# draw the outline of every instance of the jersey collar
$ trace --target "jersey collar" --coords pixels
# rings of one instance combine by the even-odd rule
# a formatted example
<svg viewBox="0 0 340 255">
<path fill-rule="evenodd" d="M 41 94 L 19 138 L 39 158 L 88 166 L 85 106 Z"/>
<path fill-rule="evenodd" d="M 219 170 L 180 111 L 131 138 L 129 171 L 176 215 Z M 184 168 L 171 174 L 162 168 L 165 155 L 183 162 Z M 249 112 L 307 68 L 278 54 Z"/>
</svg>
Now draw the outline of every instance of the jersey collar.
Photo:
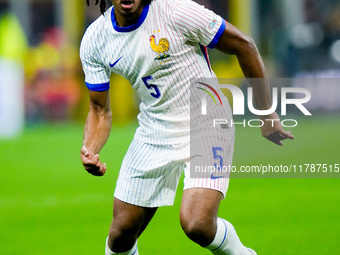
<svg viewBox="0 0 340 255">
<path fill-rule="evenodd" d="M 130 26 L 126 27 L 122 27 L 118 26 L 116 21 L 114 12 L 114 8 L 112 8 L 111 15 L 111 19 L 114 30 L 118 32 L 130 32 L 135 30 L 139 28 L 143 23 L 147 16 L 149 9 L 149 4 L 145 5 L 147 6 L 144 6 L 142 13 L 136 23 Z"/>
</svg>

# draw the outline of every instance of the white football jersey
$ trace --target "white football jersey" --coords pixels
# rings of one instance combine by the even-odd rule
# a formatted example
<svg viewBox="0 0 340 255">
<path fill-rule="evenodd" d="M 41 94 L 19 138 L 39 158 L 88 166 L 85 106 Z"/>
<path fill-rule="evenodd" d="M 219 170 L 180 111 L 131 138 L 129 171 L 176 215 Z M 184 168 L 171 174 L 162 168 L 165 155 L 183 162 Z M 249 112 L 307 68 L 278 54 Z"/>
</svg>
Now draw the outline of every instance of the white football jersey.
<svg viewBox="0 0 340 255">
<path fill-rule="evenodd" d="M 189 141 L 190 127 L 190 80 L 197 78 L 202 79 L 215 77 L 210 65 L 206 47 L 214 48 L 225 29 L 226 23 L 220 16 L 190 0 L 154 0 L 151 4 L 145 7 L 137 23 L 128 27 L 119 27 L 116 23 L 113 6 L 109 9 L 88 28 L 82 40 L 80 54 L 85 75 L 85 81 L 88 88 L 95 91 L 104 91 L 109 89 L 110 74 L 113 72 L 126 78 L 130 83 L 140 99 L 140 112 L 138 119 L 140 125 L 136 133 L 135 138 L 147 143 L 158 144 L 175 144 Z"/>
</svg>

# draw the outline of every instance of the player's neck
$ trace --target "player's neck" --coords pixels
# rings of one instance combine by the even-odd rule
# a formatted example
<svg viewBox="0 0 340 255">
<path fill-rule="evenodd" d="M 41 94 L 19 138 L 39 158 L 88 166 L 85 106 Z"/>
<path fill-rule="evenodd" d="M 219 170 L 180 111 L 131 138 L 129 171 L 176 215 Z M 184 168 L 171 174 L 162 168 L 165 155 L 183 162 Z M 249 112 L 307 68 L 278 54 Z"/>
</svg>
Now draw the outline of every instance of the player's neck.
<svg viewBox="0 0 340 255">
<path fill-rule="evenodd" d="M 143 11 L 144 6 L 142 4 L 134 13 L 124 14 L 120 12 L 115 9 L 114 12 L 116 20 L 118 26 L 123 27 L 132 26 L 130 25 L 136 24 Z"/>
</svg>

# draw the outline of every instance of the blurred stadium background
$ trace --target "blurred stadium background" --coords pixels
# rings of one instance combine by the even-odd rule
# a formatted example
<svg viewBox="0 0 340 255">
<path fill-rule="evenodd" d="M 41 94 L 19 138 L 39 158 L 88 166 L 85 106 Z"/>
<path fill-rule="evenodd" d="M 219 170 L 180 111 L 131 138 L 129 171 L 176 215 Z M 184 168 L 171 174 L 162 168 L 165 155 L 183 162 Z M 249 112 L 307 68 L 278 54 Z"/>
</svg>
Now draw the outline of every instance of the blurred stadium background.
<svg viewBox="0 0 340 255">
<path fill-rule="evenodd" d="M 86 7 L 85 0 L 0 0 L 0 254 L 103 254 L 103 245 L 111 217 L 111 207 L 112 195 L 120 164 L 137 126 L 138 101 L 127 81 L 118 76 L 112 75 L 111 95 L 114 125 L 111 137 L 101 156 L 108 165 L 110 170 L 105 178 L 97 179 L 87 175 L 82 169 L 79 157 L 79 152 L 82 140 L 82 130 L 88 109 L 88 98 L 78 52 L 81 39 L 86 27 L 100 15 L 98 6 Z M 275 148 L 261 138 L 258 130 L 240 128 L 237 133 L 234 161 L 236 165 L 322 163 L 339 164 L 340 87 L 337 80 L 340 76 L 340 0 L 195 0 L 222 16 L 255 39 L 264 58 L 270 77 L 305 77 L 328 79 L 324 86 L 306 83 L 302 85 L 311 91 L 313 98 L 308 107 L 314 113 L 312 118 L 300 118 L 302 124 L 292 130 L 296 137 L 296 141 L 287 143 L 283 148 Z M 260 255 L 273 254 L 340 254 L 339 179 L 233 179 L 225 202 L 221 206 L 220 214 L 234 223 L 244 243 L 256 249 Z M 186 239 L 179 226 L 178 215 L 180 200 L 178 196 L 174 207 L 160 210 L 140 241 L 140 254 L 209 254 Z M 210 55 L 213 68 L 219 77 L 243 77 L 235 58 L 211 50 Z M 182 184 L 177 192 L 180 197 Z"/>
</svg>

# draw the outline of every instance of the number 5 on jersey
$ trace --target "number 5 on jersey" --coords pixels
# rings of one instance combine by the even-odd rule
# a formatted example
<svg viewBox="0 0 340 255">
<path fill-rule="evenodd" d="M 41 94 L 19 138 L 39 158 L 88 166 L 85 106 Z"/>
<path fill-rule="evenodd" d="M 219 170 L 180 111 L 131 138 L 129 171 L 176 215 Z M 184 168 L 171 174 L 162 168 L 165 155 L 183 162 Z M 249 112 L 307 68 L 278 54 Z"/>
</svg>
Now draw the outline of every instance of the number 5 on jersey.
<svg viewBox="0 0 340 255">
<path fill-rule="evenodd" d="M 219 147 L 212 147 L 213 155 L 213 157 L 214 159 L 219 161 L 219 164 L 214 163 L 214 166 L 217 171 L 217 172 L 221 172 L 223 167 L 223 157 L 217 153 L 219 152 L 223 153 L 223 148 Z M 221 175 L 214 175 L 214 173 L 211 174 L 211 179 L 215 180 L 216 179 L 222 178 L 225 176 Z"/>
<path fill-rule="evenodd" d="M 152 90 L 153 92 L 150 93 L 151 96 L 155 98 L 159 98 L 161 95 L 161 94 L 157 86 L 158 85 L 151 84 L 152 80 L 153 80 L 152 76 L 148 76 L 143 78 L 142 79 L 145 85 L 148 89 L 148 90 Z"/>
</svg>

